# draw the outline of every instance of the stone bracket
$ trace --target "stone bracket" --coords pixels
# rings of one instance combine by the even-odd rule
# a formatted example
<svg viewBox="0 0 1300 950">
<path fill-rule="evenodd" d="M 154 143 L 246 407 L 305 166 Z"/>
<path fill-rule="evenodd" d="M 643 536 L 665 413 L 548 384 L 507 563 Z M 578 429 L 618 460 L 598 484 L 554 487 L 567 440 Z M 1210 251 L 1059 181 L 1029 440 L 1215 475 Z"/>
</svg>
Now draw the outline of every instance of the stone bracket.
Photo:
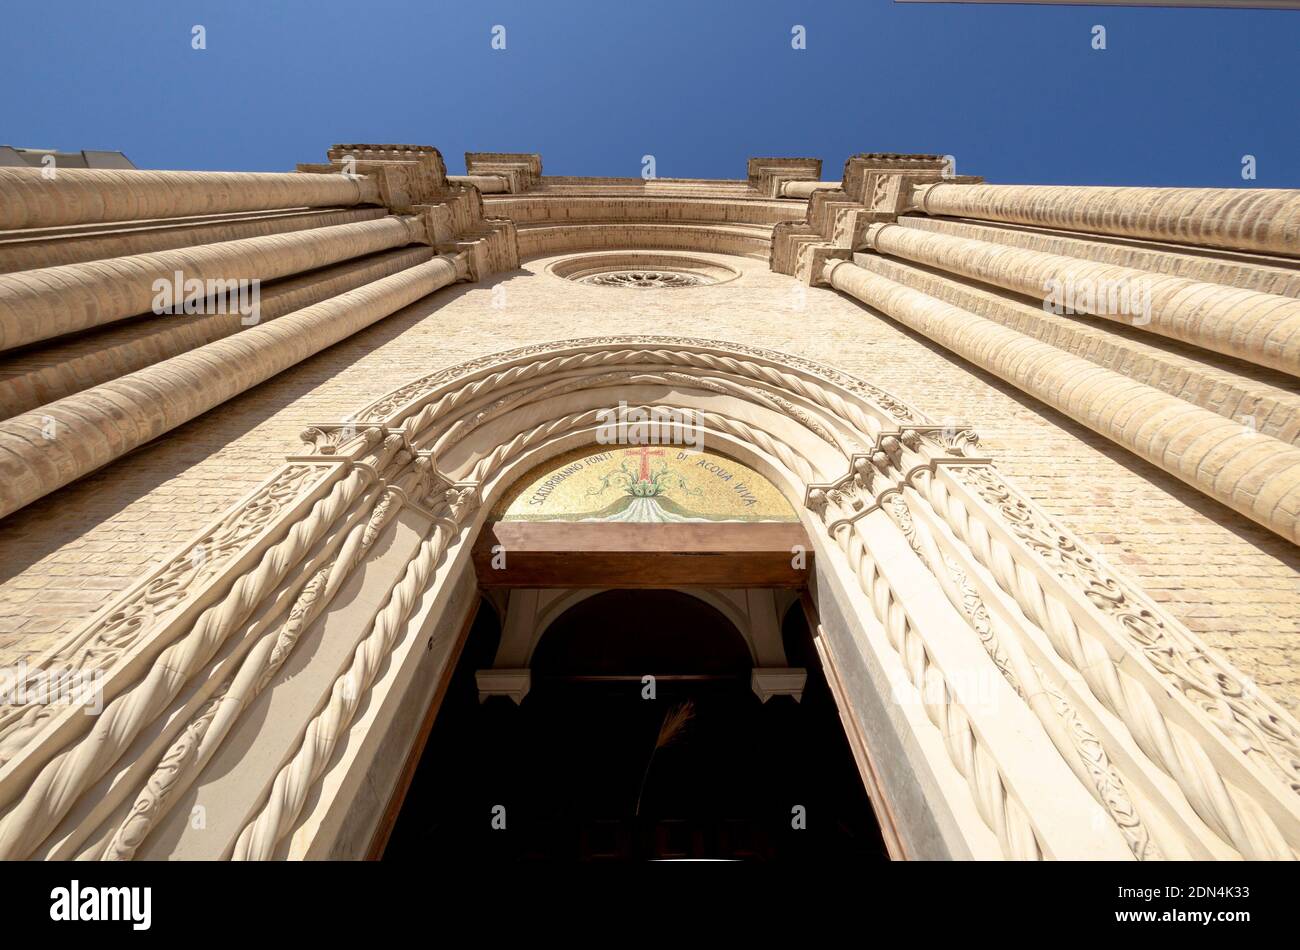
<svg viewBox="0 0 1300 950">
<path fill-rule="evenodd" d="M 763 703 L 767 703 L 773 696 L 790 696 L 797 702 L 801 701 L 807 677 L 807 671 L 803 668 L 754 667 L 751 672 L 751 688 L 755 694 Z"/>
<path fill-rule="evenodd" d="M 485 702 L 490 698 L 497 696 L 509 697 L 516 705 L 520 705 L 531 689 L 531 669 L 524 669 L 479 669 L 475 674 L 480 703 Z"/>
<path fill-rule="evenodd" d="M 845 248 L 839 248 L 829 244 L 817 243 L 815 244 L 806 244 L 799 249 L 794 276 L 807 286 L 825 286 L 827 282 L 822 275 L 827 260 L 851 260 L 852 252 Z"/>
</svg>

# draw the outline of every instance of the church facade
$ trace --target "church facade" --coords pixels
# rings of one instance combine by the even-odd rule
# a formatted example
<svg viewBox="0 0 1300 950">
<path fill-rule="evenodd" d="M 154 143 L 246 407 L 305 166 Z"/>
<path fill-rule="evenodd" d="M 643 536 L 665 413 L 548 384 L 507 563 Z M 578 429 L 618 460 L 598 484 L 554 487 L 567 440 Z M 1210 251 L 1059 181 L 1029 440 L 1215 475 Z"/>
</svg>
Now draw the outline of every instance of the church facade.
<svg viewBox="0 0 1300 950">
<path fill-rule="evenodd" d="M 795 707 L 814 686 L 823 691 L 888 857 L 896 859 L 1292 860 L 1300 847 L 1300 191 L 1020 186 L 957 174 L 944 155 L 864 153 L 849 158 L 837 180 L 814 158 L 754 158 L 734 181 L 546 176 L 538 154 L 470 153 L 456 176 L 431 145 L 341 144 L 290 174 L 0 167 L 0 858 L 358 859 L 382 855 L 420 769 L 438 775 L 436 729 L 459 667 L 483 704 L 525 710 L 564 666 L 546 638 L 606 591 L 676 591 L 735 632 L 738 658 L 708 675 L 740 677 L 762 708 Z M 596 667 L 568 676 L 644 693 L 664 669 Z M 471 629 L 491 613 L 497 637 L 470 669 Z M 463 821 L 506 824 L 505 808 L 487 800 Z M 781 633 L 791 615 L 807 628 L 806 652 Z M 618 644 L 574 635 L 588 658 Z M 646 806 L 648 764 L 634 799 L 637 819 Z M 689 663 L 663 681 L 694 683 Z"/>
</svg>

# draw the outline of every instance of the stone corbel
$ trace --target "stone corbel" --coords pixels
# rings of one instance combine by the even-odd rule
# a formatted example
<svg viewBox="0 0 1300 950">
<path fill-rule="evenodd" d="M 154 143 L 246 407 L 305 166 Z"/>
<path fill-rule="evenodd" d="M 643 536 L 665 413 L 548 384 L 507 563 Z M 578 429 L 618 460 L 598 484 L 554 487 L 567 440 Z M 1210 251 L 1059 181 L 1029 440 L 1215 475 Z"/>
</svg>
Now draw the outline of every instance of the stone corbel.
<svg viewBox="0 0 1300 950">
<path fill-rule="evenodd" d="M 879 507 L 879 497 L 892 488 L 892 481 L 885 480 L 876 486 L 874 471 L 869 475 L 855 472 L 833 483 L 809 484 L 805 494 L 805 506 L 817 514 L 826 525 L 828 533 L 833 536 L 840 527 L 853 523 Z M 869 464 L 865 471 L 871 472 Z"/>
<path fill-rule="evenodd" d="M 874 224 L 889 223 L 895 220 L 895 215 L 889 213 L 873 211 L 865 208 L 849 208 L 838 211 L 832 242 L 835 246 L 854 251 L 862 251 L 868 248 L 866 236 L 867 229 Z"/>
<path fill-rule="evenodd" d="M 497 696 L 509 697 L 517 706 L 521 704 L 531 688 L 531 669 L 482 669 L 476 671 L 475 676 L 479 694 L 480 703 L 485 702 L 490 698 Z"/>
<path fill-rule="evenodd" d="M 457 252 L 457 270 L 458 280 L 466 280 L 472 282 L 477 282 L 492 273 L 488 243 L 485 239 L 466 242 L 458 242 L 455 246 Z M 461 275 L 462 268 L 461 263 L 463 259 L 465 275 Z"/>
<path fill-rule="evenodd" d="M 489 218 L 484 221 L 485 227 L 489 229 L 490 235 L 489 239 L 494 243 L 499 259 L 499 270 L 513 270 L 519 267 L 519 260 L 517 226 L 513 220 L 506 218 Z"/>
<path fill-rule="evenodd" d="M 479 483 L 472 481 L 453 481 L 439 471 L 431 454 L 423 451 L 422 456 L 430 460 L 430 477 L 427 491 L 421 500 L 421 504 L 435 514 L 436 518 L 448 518 L 458 525 L 464 523 L 465 518 L 480 506 Z"/>
<path fill-rule="evenodd" d="M 382 164 L 358 163 L 358 170 L 366 174 L 373 174 L 378 178 L 381 200 L 393 213 L 411 213 L 414 205 L 419 199 L 409 179 L 409 175 L 403 166 Z"/>
<path fill-rule="evenodd" d="M 539 184 L 542 174 L 542 160 L 540 154 L 530 153 L 478 153 L 466 152 L 465 157 L 467 177 L 496 176 L 505 179 L 510 194 L 520 194 Z"/>
<path fill-rule="evenodd" d="M 864 202 L 870 211 L 893 218 L 907 210 L 910 202 L 910 190 L 907 186 L 911 179 L 902 175 L 894 174 L 877 174 L 868 176 L 869 191 Z"/>
<path fill-rule="evenodd" d="M 501 172 L 497 172 L 489 174 L 447 176 L 450 183 L 477 188 L 481 194 L 508 194 L 513 193 L 518 182 L 519 176 L 517 172 L 513 175 Z"/>
<path fill-rule="evenodd" d="M 836 226 L 838 214 L 843 211 L 861 208 L 861 204 L 853 200 L 841 190 L 821 190 L 814 193 L 809 200 L 806 216 L 806 223 L 828 242 L 832 240 Z"/>
<path fill-rule="evenodd" d="M 823 275 L 827 260 L 850 260 L 853 253 L 849 250 L 822 243 L 809 243 L 799 248 L 794 276 L 807 286 L 823 286 L 828 284 Z"/>
<path fill-rule="evenodd" d="M 424 219 L 426 229 L 430 238 L 430 243 L 436 248 L 446 245 L 454 241 L 455 233 L 455 226 L 454 217 L 450 208 L 446 204 L 441 203 L 422 206 L 416 210 Z"/>
<path fill-rule="evenodd" d="M 380 197 L 377 203 L 383 203 L 396 212 L 408 210 L 416 204 L 432 200 L 447 191 L 447 182 L 445 164 L 439 151 L 432 146 L 387 144 L 337 144 L 328 149 L 329 169 L 356 172 L 373 177 Z"/>
<path fill-rule="evenodd" d="M 845 191 L 860 203 L 870 205 L 875 176 L 882 174 L 928 174 L 940 177 L 949 167 L 948 157 L 939 154 L 917 153 L 862 153 L 851 156 L 846 160 L 842 178 Z"/>
<path fill-rule="evenodd" d="M 915 425 L 908 428 L 919 436 L 922 442 L 928 443 L 941 449 L 946 453 L 968 458 L 968 453 L 979 445 L 979 436 L 974 428 L 963 422 L 952 421 L 942 425 Z"/>
<path fill-rule="evenodd" d="M 311 447 L 311 451 L 288 456 L 288 460 L 315 460 L 323 456 L 358 458 L 391 432 L 384 427 L 371 425 L 361 426 L 354 422 L 344 422 L 312 424 L 300 433 L 299 439 Z"/>
<path fill-rule="evenodd" d="M 747 167 L 747 179 L 752 190 L 766 197 L 773 198 L 782 197 L 783 183 L 790 181 L 804 181 L 819 182 L 821 174 L 821 160 L 812 158 L 775 158 L 763 157 L 749 159 Z"/>
<path fill-rule="evenodd" d="M 787 221 L 776 224 L 773 229 L 769 257 L 769 267 L 775 272 L 794 276 L 797 264 L 799 252 L 805 245 L 823 243 L 822 238 L 804 222 Z"/>
<path fill-rule="evenodd" d="M 803 668 L 768 668 L 754 667 L 751 673 L 751 689 L 764 705 L 774 696 L 790 696 L 797 702 L 801 701 L 807 678 L 807 671 Z"/>
</svg>

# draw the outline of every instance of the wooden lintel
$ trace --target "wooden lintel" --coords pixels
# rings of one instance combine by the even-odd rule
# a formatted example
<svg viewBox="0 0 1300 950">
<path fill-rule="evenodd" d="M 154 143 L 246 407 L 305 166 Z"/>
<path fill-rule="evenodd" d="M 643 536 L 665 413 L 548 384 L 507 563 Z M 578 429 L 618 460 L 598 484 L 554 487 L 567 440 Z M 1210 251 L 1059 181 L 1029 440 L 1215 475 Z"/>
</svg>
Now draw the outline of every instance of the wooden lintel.
<svg viewBox="0 0 1300 950">
<path fill-rule="evenodd" d="M 474 560 L 479 584 L 484 587 L 556 588 L 567 587 L 673 588 L 682 586 L 803 588 L 812 571 L 812 551 L 806 532 L 799 523 L 681 523 L 675 524 L 545 523 L 502 521 L 487 525 L 474 549 Z"/>
</svg>

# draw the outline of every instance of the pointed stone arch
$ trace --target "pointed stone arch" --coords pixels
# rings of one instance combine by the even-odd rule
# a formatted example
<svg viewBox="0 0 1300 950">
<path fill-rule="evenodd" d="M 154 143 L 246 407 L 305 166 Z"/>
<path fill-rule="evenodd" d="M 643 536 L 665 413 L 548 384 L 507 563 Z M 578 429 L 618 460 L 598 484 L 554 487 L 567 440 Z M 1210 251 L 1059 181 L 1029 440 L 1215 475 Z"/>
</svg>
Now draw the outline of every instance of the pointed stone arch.
<svg viewBox="0 0 1300 950">
<path fill-rule="evenodd" d="M 1242 676 L 1001 476 L 966 426 L 937 424 L 883 389 L 825 367 L 769 350 L 693 338 L 622 335 L 542 344 L 471 360 L 407 383 L 348 418 L 311 424 L 302 435 L 308 446 L 113 607 L 32 664 L 35 671 L 102 671 L 100 711 L 50 703 L 0 712 L 0 857 L 31 857 L 344 857 L 365 855 L 423 716 L 452 666 L 477 592 L 469 553 L 497 498 L 524 472 L 566 451 L 596 442 L 599 427 L 623 407 L 689 413 L 711 447 L 761 472 L 795 504 L 816 552 L 808 587 L 821 621 L 814 640 L 895 854 L 923 858 L 1293 858 L 1300 843 L 1300 727 Z"/>
</svg>

